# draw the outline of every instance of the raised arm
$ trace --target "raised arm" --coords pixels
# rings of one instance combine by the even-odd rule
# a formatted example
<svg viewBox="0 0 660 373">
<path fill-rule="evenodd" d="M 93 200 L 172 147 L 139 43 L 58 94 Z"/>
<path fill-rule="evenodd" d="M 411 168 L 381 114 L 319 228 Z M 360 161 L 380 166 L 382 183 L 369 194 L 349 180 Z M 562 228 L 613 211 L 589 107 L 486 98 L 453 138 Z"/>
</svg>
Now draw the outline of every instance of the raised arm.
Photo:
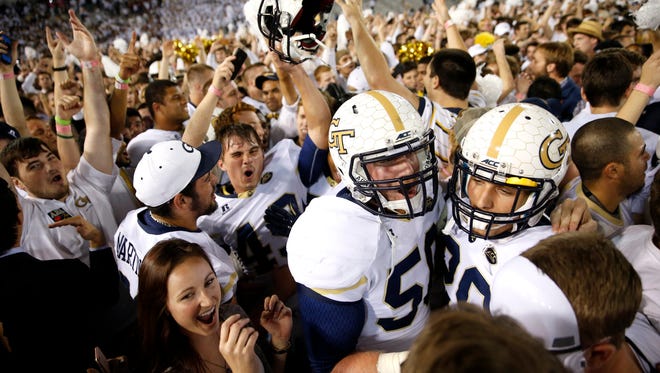
<svg viewBox="0 0 660 373">
<path fill-rule="evenodd" d="M 289 75 L 297 88 L 302 98 L 302 103 L 308 123 L 308 135 L 318 149 L 328 149 L 328 134 L 331 117 L 330 110 L 327 103 L 322 94 L 300 65 L 293 65 L 282 61 L 277 57 L 274 58 L 276 67 L 281 71 Z"/>
<path fill-rule="evenodd" d="M 60 94 L 56 101 L 55 114 L 57 138 L 57 143 L 58 153 L 63 166 L 67 172 L 75 168 L 78 164 L 80 160 L 80 151 L 77 142 L 72 133 L 71 126 L 71 120 L 74 114 L 81 110 L 82 104 L 77 96 L 69 96 Z"/>
<path fill-rule="evenodd" d="M 213 111 L 222 95 L 224 90 L 229 88 L 230 80 L 234 67 L 232 63 L 236 56 L 227 56 L 221 64 L 216 67 L 212 81 L 208 91 L 196 109 L 187 126 L 182 137 L 183 141 L 194 147 L 201 145 L 209 128 Z"/>
<path fill-rule="evenodd" d="M 174 40 L 164 40 L 161 47 L 162 53 L 162 58 L 160 63 L 159 70 L 158 79 L 170 80 L 169 71 L 169 67 L 172 62 L 171 60 L 174 55 Z"/>
<path fill-rule="evenodd" d="M 113 168 L 113 161 L 110 137 L 109 111 L 105 96 L 105 92 L 99 51 L 90 32 L 81 22 L 72 10 L 69 10 L 70 22 L 73 32 L 73 39 L 70 43 L 64 34 L 57 33 L 57 36 L 61 39 L 69 53 L 73 54 L 80 61 L 82 66 L 84 87 L 83 99 L 85 103 L 85 108 L 84 112 L 87 134 L 85 139 L 83 156 L 92 167 L 105 174 L 112 174 Z"/>
<path fill-rule="evenodd" d="M 16 85 L 16 81 L 13 69 L 17 59 L 18 51 L 17 53 L 18 42 L 14 39 L 11 46 L 0 42 L 0 53 L 6 53 L 12 56 L 11 64 L 5 64 L 0 62 L 0 73 L 3 77 L 0 80 L 0 101 L 6 122 L 15 128 L 21 136 L 31 136 L 27 128 L 22 106 Z"/>
<path fill-rule="evenodd" d="M 461 36 L 457 26 L 453 22 L 448 12 L 448 9 L 444 0 L 435 0 L 432 6 L 434 11 L 434 17 L 437 19 L 439 26 L 445 29 L 447 40 L 447 48 L 453 48 L 467 51 L 467 48 Z"/>
<path fill-rule="evenodd" d="M 140 67 L 140 58 L 135 52 L 136 32 L 133 32 L 127 51 L 121 58 L 119 74 L 115 77 L 115 88 L 112 93 L 110 101 L 110 136 L 116 139 L 121 139 L 121 134 L 125 126 L 126 118 L 127 100 L 130 78 L 137 73 Z"/>
<path fill-rule="evenodd" d="M 365 20 L 362 14 L 362 0 L 336 0 L 335 2 L 341 7 L 344 14 L 351 26 L 354 41 L 359 61 L 362 66 L 363 71 L 371 89 L 378 89 L 393 92 L 405 98 L 416 108 L 419 106 L 419 97 L 413 93 L 391 76 L 386 60 L 376 43 L 370 34 L 366 27 Z"/>
<path fill-rule="evenodd" d="M 498 74 L 503 83 L 502 87 L 502 91 L 498 99 L 498 103 L 502 100 L 507 97 L 514 88 L 514 78 L 508 62 L 506 56 L 504 44 L 504 39 L 497 39 L 493 45 L 493 50 L 498 68 L 499 74 Z"/>
<path fill-rule="evenodd" d="M 642 72 L 638 85 L 632 91 L 624 104 L 617 113 L 616 117 L 626 120 L 631 123 L 636 124 L 640 117 L 650 98 L 657 89 L 660 84 L 660 49 L 649 57 L 642 67 Z M 649 92 L 642 92 L 648 88 Z"/>
</svg>

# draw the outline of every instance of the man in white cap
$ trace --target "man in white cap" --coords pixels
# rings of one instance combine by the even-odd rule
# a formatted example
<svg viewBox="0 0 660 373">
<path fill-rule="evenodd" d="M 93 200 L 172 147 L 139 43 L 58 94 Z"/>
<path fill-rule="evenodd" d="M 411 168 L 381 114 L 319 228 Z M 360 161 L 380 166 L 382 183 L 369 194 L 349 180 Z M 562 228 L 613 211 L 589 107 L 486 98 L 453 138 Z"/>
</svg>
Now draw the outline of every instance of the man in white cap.
<svg viewBox="0 0 660 373">
<path fill-rule="evenodd" d="M 143 157 L 135 170 L 134 183 L 137 198 L 147 206 L 130 212 L 122 222 L 116 232 L 115 258 L 123 280 L 128 287 L 133 298 L 137 295 L 139 267 L 145 255 L 159 241 L 171 238 L 178 238 L 199 244 L 208 253 L 222 288 L 223 302 L 229 301 L 233 297 L 237 274 L 231 257 L 206 234 L 197 228 L 197 219 L 201 216 L 211 213 L 217 208 L 214 192 L 217 179 L 212 171 L 220 156 L 221 151 L 219 143 L 214 142 L 208 143 L 196 148 L 178 140 L 157 143 Z"/>
</svg>

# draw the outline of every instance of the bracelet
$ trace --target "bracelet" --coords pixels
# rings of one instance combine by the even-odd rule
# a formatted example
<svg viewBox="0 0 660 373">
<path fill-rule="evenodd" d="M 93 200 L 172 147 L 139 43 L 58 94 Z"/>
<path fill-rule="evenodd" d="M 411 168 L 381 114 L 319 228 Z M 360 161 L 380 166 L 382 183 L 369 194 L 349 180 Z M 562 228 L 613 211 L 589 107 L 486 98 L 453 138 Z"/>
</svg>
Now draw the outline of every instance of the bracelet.
<svg viewBox="0 0 660 373">
<path fill-rule="evenodd" d="M 71 120 L 69 119 L 63 119 L 57 116 L 55 116 L 55 120 L 56 124 L 62 125 L 65 126 L 71 125 Z"/>
<path fill-rule="evenodd" d="M 287 346 L 283 349 L 278 349 L 273 346 L 271 341 L 271 346 L 270 344 L 273 353 L 278 355 L 287 353 L 290 350 L 291 346 L 291 342 L 289 341 L 287 341 Z"/>
<path fill-rule="evenodd" d="M 60 71 L 65 71 L 67 70 L 67 66 L 65 64 L 64 66 L 58 67 L 54 67 L 51 69 L 55 72 Z"/>
<path fill-rule="evenodd" d="M 8 72 L 10 73 L 4 73 L 1 75 L 0 76 L 0 80 L 10 80 L 15 78 L 15 74 L 12 72 Z"/>
<path fill-rule="evenodd" d="M 117 80 L 116 80 L 114 85 L 115 89 L 122 90 L 127 90 L 129 89 L 129 85 L 128 83 L 124 83 Z"/>
<path fill-rule="evenodd" d="M 126 79 L 122 79 L 119 75 L 118 73 L 115 77 L 115 80 L 116 82 L 125 83 L 127 84 L 131 82 L 130 76 Z"/>
<path fill-rule="evenodd" d="M 649 96 L 649 97 L 653 97 L 655 93 L 656 89 L 648 85 L 643 84 L 641 83 L 637 83 L 633 89 L 641 92 Z"/>
<path fill-rule="evenodd" d="M 209 92 L 213 93 L 213 94 L 219 98 L 222 98 L 223 92 L 223 91 L 217 88 L 212 84 L 209 87 Z"/>
<path fill-rule="evenodd" d="M 455 24 L 450 18 L 449 20 L 447 20 L 444 24 L 444 29 L 446 30 L 451 27 L 456 25 Z"/>
<path fill-rule="evenodd" d="M 89 69 L 91 69 L 97 67 L 101 65 L 100 61 L 96 60 L 91 60 L 87 61 L 82 61 L 81 63 L 82 67 Z"/>
<path fill-rule="evenodd" d="M 73 138 L 73 134 L 71 125 L 66 125 L 56 124 L 56 132 L 57 136 L 64 138 Z"/>
</svg>

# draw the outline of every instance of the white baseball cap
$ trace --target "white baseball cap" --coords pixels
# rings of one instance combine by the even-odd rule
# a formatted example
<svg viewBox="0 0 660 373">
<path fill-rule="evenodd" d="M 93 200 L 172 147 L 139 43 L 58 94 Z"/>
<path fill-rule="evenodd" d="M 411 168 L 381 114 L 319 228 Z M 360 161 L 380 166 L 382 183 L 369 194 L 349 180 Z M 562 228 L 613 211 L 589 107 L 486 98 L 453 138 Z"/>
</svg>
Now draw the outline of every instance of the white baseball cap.
<svg viewBox="0 0 660 373">
<path fill-rule="evenodd" d="M 221 153 L 221 144 L 214 141 L 208 142 L 197 148 L 191 146 L 179 140 L 173 140 L 158 143 L 154 145 L 144 155 L 136 167 L 133 184 L 136 191 L 136 197 L 147 206 L 154 207 L 159 206 L 169 201 L 189 184 L 209 172 L 216 165 Z"/>
<path fill-rule="evenodd" d="M 511 31 L 511 26 L 509 23 L 505 22 L 501 22 L 496 25 L 493 32 L 496 36 L 501 36 L 508 35 Z"/>
</svg>

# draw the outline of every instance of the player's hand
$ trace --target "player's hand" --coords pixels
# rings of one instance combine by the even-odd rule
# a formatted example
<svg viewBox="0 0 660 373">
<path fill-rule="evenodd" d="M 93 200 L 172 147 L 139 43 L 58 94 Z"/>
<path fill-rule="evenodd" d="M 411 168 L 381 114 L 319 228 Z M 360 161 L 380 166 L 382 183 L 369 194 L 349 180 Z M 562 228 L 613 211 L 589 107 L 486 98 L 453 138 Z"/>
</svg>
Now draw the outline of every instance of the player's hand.
<svg viewBox="0 0 660 373">
<path fill-rule="evenodd" d="M 266 223 L 266 227 L 270 230 L 273 235 L 288 237 L 292 227 L 299 215 L 292 213 L 288 210 L 274 204 L 266 208 L 264 219 Z"/>
<path fill-rule="evenodd" d="M 49 225 L 48 228 L 53 228 L 65 226 L 71 226 L 75 227 L 78 233 L 84 239 L 90 241 L 90 246 L 93 248 L 101 247 L 106 245 L 106 240 L 103 232 L 97 228 L 84 218 L 79 215 L 68 218 L 62 220 Z"/>
<path fill-rule="evenodd" d="M 283 350 L 289 347 L 290 340 L 293 322 L 291 309 L 284 304 L 276 295 L 273 295 L 264 299 L 264 311 L 261 312 L 260 323 L 271 336 L 271 343 L 274 348 L 278 350 Z"/>
<path fill-rule="evenodd" d="M 577 198 L 574 200 L 569 199 L 565 200 L 554 209 L 550 216 L 553 231 L 559 233 L 571 231 L 594 232 L 598 230 L 598 224 L 592 217 L 586 202 L 581 198 Z"/>
<path fill-rule="evenodd" d="M 258 337 L 258 333 L 254 328 L 247 326 L 249 322 L 248 318 L 241 319 L 240 315 L 232 315 L 225 320 L 221 325 L 220 334 L 219 350 L 232 371 L 237 372 L 263 372 L 263 366 L 260 361 L 255 352 L 254 347 Z"/>
<path fill-rule="evenodd" d="M 58 38 L 54 38 L 50 28 L 46 26 L 46 36 L 47 44 L 48 48 L 51 53 L 53 60 L 53 62 L 59 66 L 64 63 L 65 59 L 64 44 Z"/>
</svg>

